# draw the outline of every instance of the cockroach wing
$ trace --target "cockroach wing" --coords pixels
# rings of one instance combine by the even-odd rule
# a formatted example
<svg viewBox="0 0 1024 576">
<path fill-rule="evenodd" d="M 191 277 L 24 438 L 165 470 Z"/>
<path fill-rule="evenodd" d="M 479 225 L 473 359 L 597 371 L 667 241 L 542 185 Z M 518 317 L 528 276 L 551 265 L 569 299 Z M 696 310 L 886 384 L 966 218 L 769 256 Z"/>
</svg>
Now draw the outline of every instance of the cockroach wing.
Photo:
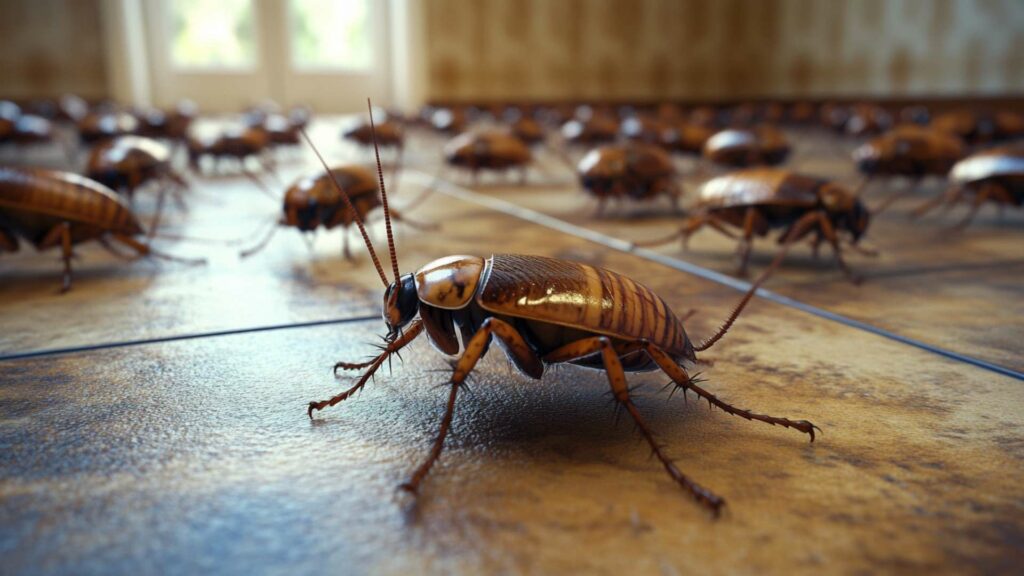
<svg viewBox="0 0 1024 576">
<path fill-rule="evenodd" d="M 477 303 L 492 313 L 559 325 L 630 341 L 646 339 L 675 356 L 692 356 L 692 348 L 682 324 L 661 298 L 651 290 L 622 275 L 604 269 L 573 262 L 538 256 L 504 254 L 491 256 L 483 273 L 484 285 L 477 292 Z"/>
</svg>

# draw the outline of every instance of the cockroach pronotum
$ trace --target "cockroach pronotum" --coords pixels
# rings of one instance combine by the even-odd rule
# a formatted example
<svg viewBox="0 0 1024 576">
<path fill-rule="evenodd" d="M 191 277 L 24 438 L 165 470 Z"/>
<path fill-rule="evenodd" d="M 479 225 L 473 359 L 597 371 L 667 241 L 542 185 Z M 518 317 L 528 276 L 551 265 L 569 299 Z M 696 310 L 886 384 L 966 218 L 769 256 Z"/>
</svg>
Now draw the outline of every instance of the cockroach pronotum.
<svg viewBox="0 0 1024 576">
<path fill-rule="evenodd" d="M 244 258 L 252 255 L 266 247 L 276 231 L 282 227 L 296 228 L 302 233 L 313 233 L 322 228 L 327 231 L 340 227 L 342 231 L 343 243 L 342 254 L 347 261 L 352 259 L 349 247 L 349 230 L 354 221 L 365 219 L 369 213 L 382 205 L 382 200 L 374 174 L 363 166 L 347 165 L 333 167 L 329 173 L 322 171 L 299 179 L 286 190 L 283 201 L 283 213 L 278 221 L 255 246 L 241 252 L 240 256 Z M 389 213 L 393 219 L 417 228 L 430 227 L 409 220 L 392 208 Z M 340 188 L 348 199 L 344 201 Z"/>
<path fill-rule="evenodd" d="M 915 191 L 919 182 L 926 176 L 945 176 L 951 168 L 967 152 L 964 143 L 956 136 L 930 128 L 914 125 L 902 125 L 854 149 L 853 158 L 858 170 L 866 176 L 865 187 L 870 180 L 880 176 L 903 176 L 911 179 L 911 184 L 904 189 L 892 192 L 874 211 L 879 212 L 887 208 L 897 200 Z"/>
<path fill-rule="evenodd" d="M 971 144 L 994 142 L 1024 136 L 1024 115 L 1013 112 L 1003 111 L 980 111 L 961 109 L 943 113 L 935 116 L 928 125 L 936 130 L 954 135 Z"/>
<path fill-rule="evenodd" d="M 689 390 L 728 413 L 801 431 L 813 440 L 816 428 L 811 422 L 757 414 L 728 405 L 699 385 L 699 379 L 690 376 L 682 363 L 698 361 L 696 354 L 710 348 L 728 331 L 768 274 L 756 281 L 717 333 L 696 345 L 688 338 L 682 322 L 655 292 L 616 272 L 574 262 L 537 256 L 506 254 L 484 257 L 457 255 L 438 259 L 412 273 L 400 275 L 383 182 L 380 176 L 388 243 L 393 278 L 390 282 L 360 220 L 356 220 L 384 288 L 383 316 L 388 332 L 382 352 L 367 363 L 338 362 L 334 370 L 366 370 L 351 388 L 329 399 L 308 404 L 308 414 L 340 403 L 361 389 L 380 367 L 424 332 L 435 348 L 454 359 L 446 410 L 430 454 L 401 488 L 415 495 L 441 452 L 453 419 L 458 392 L 495 336 L 519 371 L 530 378 L 540 379 L 549 365 L 566 363 L 604 370 L 615 402 L 628 412 L 670 477 L 700 503 L 717 514 L 725 500 L 685 476 L 665 454 L 632 399 L 625 373 L 659 369 L 666 373 L 678 388 Z"/>
<path fill-rule="evenodd" d="M 1019 207 L 1024 205 L 1024 145 L 1019 143 L 984 150 L 971 155 L 957 162 L 952 168 L 949 175 L 951 185 L 946 193 L 919 207 L 913 214 L 918 217 L 940 205 L 950 207 L 962 202 L 970 201 L 970 210 L 956 227 L 961 228 L 966 227 L 985 203 L 990 202 L 1001 208 L 1005 206 Z"/>
<path fill-rule="evenodd" d="M 676 172 L 671 158 L 667 152 L 656 146 L 638 143 L 602 146 L 589 151 L 577 164 L 577 173 L 583 188 L 598 199 L 597 215 L 602 215 L 606 200 L 625 198 L 636 200 L 649 200 L 661 195 L 668 196 L 672 202 L 673 212 L 677 210 L 680 190 L 675 180 Z"/>
<path fill-rule="evenodd" d="M 140 257 L 153 257 L 189 263 L 200 263 L 205 261 L 183 259 L 158 252 L 133 237 L 144 234 L 143 228 L 124 200 L 106 186 L 76 174 L 41 169 L 0 167 L 0 252 L 13 252 L 18 250 L 17 237 L 21 237 L 34 245 L 38 251 L 61 246 L 64 265 L 62 292 L 66 292 L 72 286 L 71 263 L 73 245 L 94 239 L 113 254 L 125 258 L 124 254 L 113 248 L 111 241 L 115 241 L 131 249 Z"/>
<path fill-rule="evenodd" d="M 790 152 L 790 145 L 781 131 L 769 125 L 761 125 L 748 129 L 729 129 L 718 132 L 708 139 L 703 148 L 703 157 L 714 164 L 731 167 L 746 167 L 760 165 L 774 166 L 785 162 Z"/>
<path fill-rule="evenodd" d="M 492 131 L 467 132 L 457 136 L 445 144 L 443 151 L 446 163 L 452 166 L 470 170 L 476 183 L 480 170 L 504 171 L 513 168 L 520 169 L 520 183 L 525 183 L 529 165 L 532 160 L 532 154 L 529 147 L 509 132 L 490 130 Z"/>
<path fill-rule="evenodd" d="M 687 218 L 678 232 L 665 238 L 636 244 L 640 246 L 660 245 L 681 238 L 685 246 L 689 236 L 706 225 L 731 238 L 736 237 L 729 227 L 741 229 L 739 275 L 746 275 L 754 236 L 763 237 L 773 230 L 783 230 L 778 242 L 800 240 L 814 232 L 812 246 L 816 254 L 823 239 L 831 245 L 837 263 L 851 281 L 859 281 L 843 260 L 840 232 L 849 233 L 851 248 L 869 252 L 856 246 L 869 226 L 870 213 L 855 193 L 831 181 L 775 168 L 751 168 L 713 178 L 703 185 L 695 215 Z"/>
<path fill-rule="evenodd" d="M 663 121 L 649 116 L 632 116 L 622 121 L 620 127 L 620 134 L 627 139 L 642 142 L 649 144 L 660 144 L 664 132 L 669 129 L 669 125 Z"/>
</svg>

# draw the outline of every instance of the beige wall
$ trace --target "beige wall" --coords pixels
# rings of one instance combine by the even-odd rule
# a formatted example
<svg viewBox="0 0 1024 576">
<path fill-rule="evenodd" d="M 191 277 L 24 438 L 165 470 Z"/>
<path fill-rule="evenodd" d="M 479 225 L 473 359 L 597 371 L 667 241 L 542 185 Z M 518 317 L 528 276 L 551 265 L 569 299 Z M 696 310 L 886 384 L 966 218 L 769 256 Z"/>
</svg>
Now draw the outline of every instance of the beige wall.
<svg viewBox="0 0 1024 576">
<path fill-rule="evenodd" d="M 91 98 L 101 97 L 107 95 L 107 78 L 104 60 L 104 49 L 100 12 L 100 0 L 0 0 L 0 96 L 18 98 L 53 96 L 68 92 Z"/>
<path fill-rule="evenodd" d="M 596 99 L 721 98 L 853 95 L 908 96 L 1024 93 L 1024 0 L 426 0 L 430 98 L 443 100 L 510 99 Z"/>
</svg>

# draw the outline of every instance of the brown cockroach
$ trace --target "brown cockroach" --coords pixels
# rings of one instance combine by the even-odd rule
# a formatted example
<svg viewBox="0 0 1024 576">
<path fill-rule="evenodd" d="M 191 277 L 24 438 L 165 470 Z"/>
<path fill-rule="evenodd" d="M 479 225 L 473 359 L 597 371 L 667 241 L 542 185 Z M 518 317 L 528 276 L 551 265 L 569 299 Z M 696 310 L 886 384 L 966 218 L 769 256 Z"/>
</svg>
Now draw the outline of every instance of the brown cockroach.
<svg viewBox="0 0 1024 576">
<path fill-rule="evenodd" d="M 404 133 L 399 123 L 388 120 L 376 125 L 376 136 L 378 144 L 381 148 L 393 148 L 400 151 L 404 146 Z M 373 136 L 369 122 L 360 122 L 342 131 L 342 137 L 357 143 L 361 146 L 373 148 Z"/>
<path fill-rule="evenodd" d="M 110 188 L 126 195 L 130 204 L 133 200 L 135 191 L 140 187 L 152 181 L 162 182 L 158 197 L 158 207 L 149 231 L 155 232 L 160 222 L 166 193 L 170 191 L 181 208 L 185 205 L 180 196 L 180 190 L 187 190 L 189 186 L 187 181 L 174 170 L 172 163 L 172 152 L 167 146 L 153 139 L 137 136 L 122 136 L 93 146 L 87 162 L 86 176 Z"/>
<path fill-rule="evenodd" d="M 265 120 L 262 125 L 263 130 L 266 132 L 268 140 L 267 144 L 271 147 L 286 146 L 296 146 L 301 144 L 300 133 L 301 128 L 297 125 L 293 125 L 286 116 L 278 114 L 271 114 Z"/>
<path fill-rule="evenodd" d="M 819 116 L 822 124 L 833 131 L 841 133 L 845 132 L 846 125 L 851 115 L 851 110 L 849 106 L 830 102 L 822 105 L 819 110 Z"/>
<path fill-rule="evenodd" d="M 205 261 L 183 259 L 158 252 L 133 237 L 144 234 L 143 228 L 124 200 L 107 187 L 92 180 L 72 173 L 30 168 L 0 167 L 0 251 L 13 252 L 18 250 L 18 236 L 33 244 L 39 250 L 61 246 L 64 265 L 62 293 L 70 289 L 72 279 L 71 272 L 72 246 L 94 239 L 117 256 L 126 257 L 110 245 L 113 240 L 131 249 L 140 257 L 153 257 L 189 263 L 200 263 Z"/>
<path fill-rule="evenodd" d="M 443 134 L 457 134 L 463 132 L 468 124 L 465 112 L 461 109 L 439 108 L 432 111 L 429 118 L 429 124 L 435 130 Z"/>
<path fill-rule="evenodd" d="M 620 125 L 620 135 L 629 140 L 637 141 L 649 144 L 660 144 L 664 133 L 671 128 L 669 124 L 656 118 L 645 116 L 632 116 L 622 121 Z"/>
<path fill-rule="evenodd" d="M 511 122 L 509 128 L 512 134 L 528 145 L 531 146 L 542 144 L 546 141 L 546 132 L 543 126 L 535 119 L 526 115 L 520 115 Z"/>
<path fill-rule="evenodd" d="M 741 229 L 739 275 L 746 275 L 754 236 L 763 237 L 773 230 L 784 230 L 778 242 L 800 240 L 814 232 L 812 246 L 816 255 L 820 244 L 824 239 L 831 245 L 838 264 L 851 281 L 859 281 L 846 264 L 842 256 L 840 232 L 849 233 L 851 248 L 865 252 L 856 245 L 866 232 L 871 214 L 854 192 L 827 179 L 808 176 L 777 168 L 751 168 L 712 178 L 702 186 L 695 214 L 686 220 L 679 231 L 668 237 L 649 242 L 637 243 L 638 246 L 654 246 L 681 238 L 685 249 L 688 237 L 706 225 L 731 238 L 736 238 L 729 227 Z"/>
<path fill-rule="evenodd" d="M 910 178 L 911 182 L 907 188 L 894 190 L 875 210 L 877 214 L 903 197 L 916 191 L 921 180 L 927 176 L 945 176 L 954 164 L 966 154 L 966 146 L 957 136 L 930 128 L 909 124 L 901 125 L 855 149 L 853 153 L 853 159 L 859 171 L 866 176 L 864 187 L 877 176 L 901 176 Z"/>
<path fill-rule="evenodd" d="M 14 131 L 16 122 L 22 113 L 20 106 L 11 101 L 5 100 L 0 100 L 0 143 L 5 142 Z"/>
<path fill-rule="evenodd" d="M 991 202 L 1001 208 L 1005 206 L 1020 207 L 1024 204 L 1024 144 L 1018 143 L 984 150 L 973 154 L 957 162 L 952 168 L 949 175 L 951 186 L 946 193 L 923 205 L 914 211 L 913 215 L 920 216 L 940 205 L 950 207 L 965 201 L 970 201 L 970 210 L 956 227 L 962 228 L 967 226 L 986 202 Z"/>
<path fill-rule="evenodd" d="M 859 171 L 869 176 L 881 175 L 920 178 L 927 175 L 946 175 L 950 169 L 965 153 L 966 149 L 962 141 L 953 135 L 930 128 L 913 125 L 901 125 L 855 149 L 852 155 Z"/>
<path fill-rule="evenodd" d="M 659 147 L 641 143 L 600 146 L 588 152 L 577 165 L 577 174 L 583 189 L 598 199 L 597 215 L 601 215 L 608 198 L 626 198 L 634 200 L 648 200 L 664 195 L 670 198 L 674 211 L 678 211 L 678 201 L 680 190 L 675 180 L 676 172 L 670 155 Z"/>
<path fill-rule="evenodd" d="M 240 256 L 244 258 L 252 255 L 266 247 L 276 231 L 282 227 L 295 228 L 304 234 L 313 233 L 322 228 L 327 231 L 340 227 L 343 235 L 343 255 L 346 260 L 352 259 L 348 241 L 350 227 L 356 219 L 365 220 L 368 214 L 383 204 L 376 178 L 372 171 L 358 165 L 343 165 L 331 168 L 330 172 L 322 171 L 300 178 L 286 190 L 283 201 L 283 212 L 279 220 L 255 246 L 241 252 Z M 409 220 L 392 208 L 390 212 L 392 219 L 420 229 L 432 227 Z M 343 200 L 339 187 L 347 195 L 349 202 Z"/>
<path fill-rule="evenodd" d="M 594 114 L 589 117 L 583 118 L 577 117 L 563 124 L 560 131 L 563 139 L 567 145 L 592 146 L 614 142 L 618 138 L 619 123 L 615 118 L 602 114 Z"/>
<path fill-rule="evenodd" d="M 1024 136 L 1024 115 L 1006 111 L 985 111 L 961 109 L 939 114 L 932 119 L 930 126 L 936 130 L 955 135 L 970 144 L 977 144 L 1000 141 L 1018 137 Z"/>
<path fill-rule="evenodd" d="M 10 133 L 8 134 L 7 141 L 15 144 L 22 145 L 48 144 L 56 141 L 56 134 L 52 122 L 44 117 L 32 114 L 21 114 L 16 120 Z"/>
<path fill-rule="evenodd" d="M 209 158 L 214 166 L 222 165 L 225 160 L 233 160 L 237 162 L 243 174 L 257 184 L 262 190 L 267 191 L 265 186 L 254 173 L 247 169 L 246 163 L 251 157 L 267 172 L 275 174 L 273 164 L 264 154 L 269 144 L 269 136 L 263 127 L 234 127 L 213 138 L 201 138 L 193 136 L 188 139 L 188 154 L 190 167 L 197 173 L 202 174 L 202 158 Z"/>
<path fill-rule="evenodd" d="M 760 165 L 774 166 L 785 162 L 790 152 L 790 145 L 781 131 L 769 125 L 761 125 L 748 129 L 729 129 L 718 132 L 706 141 L 702 153 L 704 158 L 714 164 L 732 167 L 746 167 Z"/>
<path fill-rule="evenodd" d="M 785 115 L 785 121 L 792 124 L 803 125 L 812 123 L 818 116 L 818 112 L 814 104 L 804 101 L 792 103 Z"/>
<path fill-rule="evenodd" d="M 688 155 L 698 156 L 702 154 L 705 144 L 715 133 L 714 129 L 705 125 L 697 124 L 687 121 L 679 121 L 668 125 L 661 133 L 659 143 L 663 147 L 673 152 Z"/>
<path fill-rule="evenodd" d="M 860 104 L 850 107 L 843 130 L 849 135 L 858 137 L 875 135 L 885 132 L 893 127 L 892 115 L 882 107 L 868 104 Z"/>
<path fill-rule="evenodd" d="M 77 127 L 80 141 L 85 144 L 90 144 L 115 138 L 119 136 L 134 134 L 139 131 L 139 122 L 134 115 L 124 112 L 107 112 L 100 111 L 89 113 L 78 122 Z"/>
<path fill-rule="evenodd" d="M 198 113 L 198 106 L 190 100 L 182 100 L 176 104 L 174 108 L 166 111 L 157 109 L 145 109 L 137 111 L 135 115 L 139 123 L 138 135 L 180 142 L 187 140 L 188 132 Z"/>
<path fill-rule="evenodd" d="M 470 170 L 476 183 L 480 170 L 504 171 L 513 168 L 520 168 L 521 183 L 525 183 L 529 165 L 532 160 L 532 153 L 526 144 L 510 133 L 503 131 L 492 130 L 484 131 L 467 132 L 455 137 L 445 144 L 443 151 L 446 163 L 452 166 Z"/>
<path fill-rule="evenodd" d="M 519 372 L 533 379 L 541 379 L 547 366 L 566 363 L 601 370 L 606 374 L 614 401 L 629 414 L 670 477 L 697 501 L 717 514 L 725 500 L 685 476 L 665 454 L 632 399 L 625 373 L 661 369 L 680 390 L 691 391 L 729 414 L 795 429 L 814 438 L 816 428 L 811 422 L 763 415 L 733 407 L 700 386 L 700 380 L 690 376 L 683 363 L 698 361 L 696 354 L 708 349 L 726 334 L 768 274 L 763 275 L 744 296 L 722 327 L 713 335 L 696 345 L 690 340 L 680 319 L 656 293 L 622 274 L 580 263 L 532 255 L 498 254 L 487 258 L 458 254 L 435 260 L 413 273 L 400 274 L 384 189 L 382 185 L 388 246 L 394 280 L 389 280 L 360 220 L 356 221 L 384 287 L 383 316 L 388 333 L 381 353 L 366 363 L 337 362 L 335 370 L 366 370 L 351 388 L 329 399 L 308 404 L 308 414 L 340 403 L 361 389 L 381 366 L 424 333 L 437 351 L 454 358 L 446 409 L 430 454 L 401 488 L 414 495 L 441 453 L 454 416 L 457 395 L 495 337 Z"/>
<path fill-rule="evenodd" d="M 63 121 L 76 124 L 89 113 L 90 107 L 88 103 L 82 98 L 73 94 L 65 94 L 58 99 L 56 107 L 56 113 L 55 118 L 59 121 Z"/>
</svg>

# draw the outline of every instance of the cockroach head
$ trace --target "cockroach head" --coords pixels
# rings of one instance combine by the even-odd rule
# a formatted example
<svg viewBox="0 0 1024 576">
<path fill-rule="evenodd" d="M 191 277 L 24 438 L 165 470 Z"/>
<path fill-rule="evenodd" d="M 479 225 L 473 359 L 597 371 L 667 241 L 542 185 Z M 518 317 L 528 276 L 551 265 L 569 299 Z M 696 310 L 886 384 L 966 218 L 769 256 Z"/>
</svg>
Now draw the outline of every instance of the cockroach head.
<svg viewBox="0 0 1024 576">
<path fill-rule="evenodd" d="M 388 339 L 393 341 L 399 334 L 402 328 L 406 325 L 417 315 L 419 299 L 413 274 L 407 274 L 400 277 L 396 282 L 392 282 L 387 288 L 384 296 L 382 314 L 388 329 Z"/>
</svg>

